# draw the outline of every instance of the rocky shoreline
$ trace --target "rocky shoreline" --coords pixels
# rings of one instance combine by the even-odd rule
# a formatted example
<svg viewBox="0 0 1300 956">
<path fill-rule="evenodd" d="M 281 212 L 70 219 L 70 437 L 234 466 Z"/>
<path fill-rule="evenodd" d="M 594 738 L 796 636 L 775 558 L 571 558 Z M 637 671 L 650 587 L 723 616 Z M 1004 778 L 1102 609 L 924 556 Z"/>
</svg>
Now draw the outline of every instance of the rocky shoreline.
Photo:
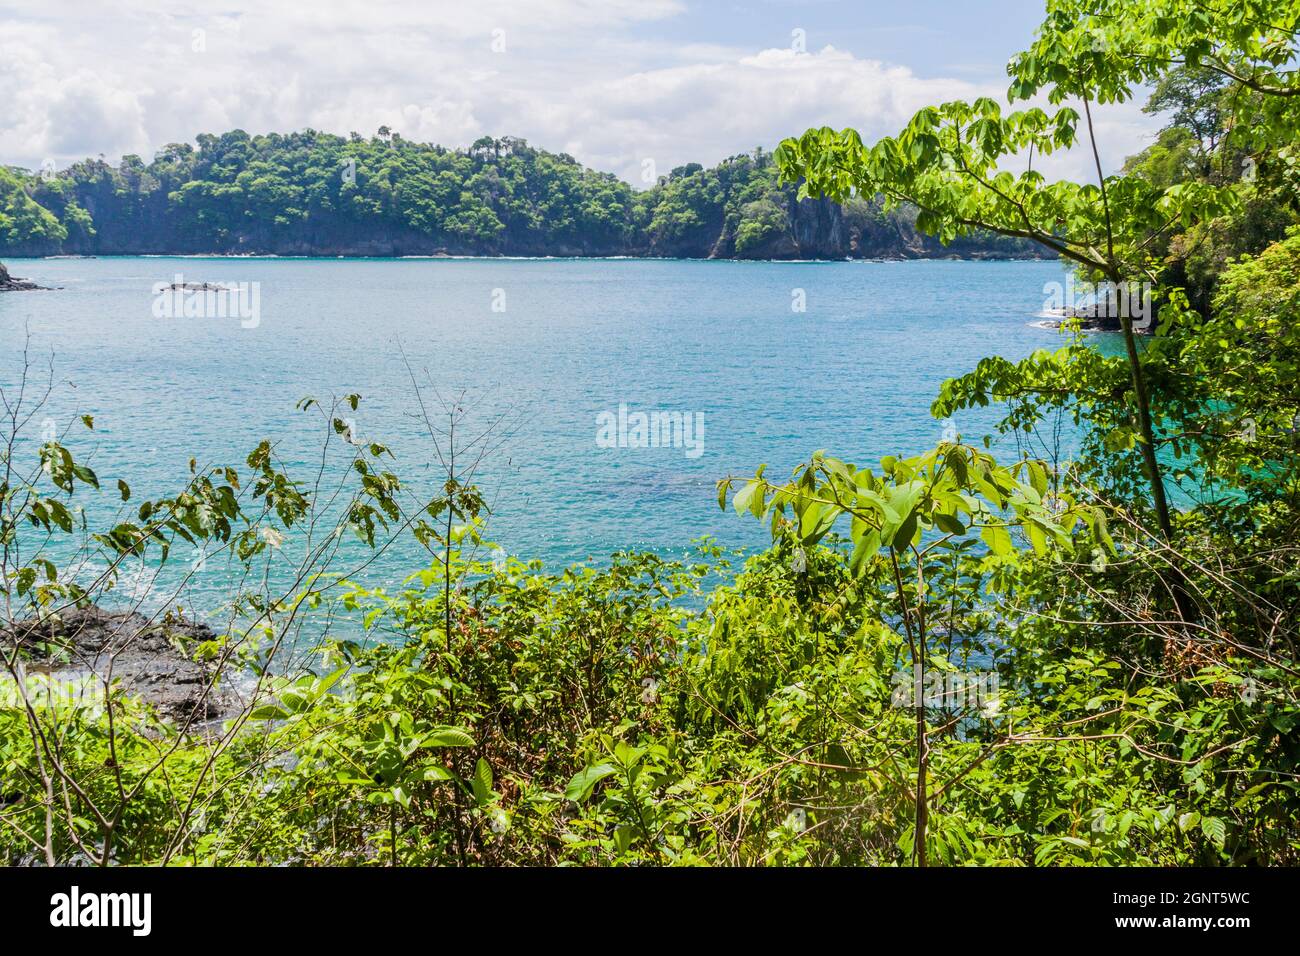
<svg viewBox="0 0 1300 956">
<path fill-rule="evenodd" d="M 1122 325 L 1118 313 L 1101 309 L 1050 309 L 1040 314 L 1040 320 L 1033 325 L 1041 328 L 1057 330 L 1077 322 L 1080 331 L 1086 333 L 1117 333 L 1122 331 Z M 1147 329 L 1135 324 L 1134 331 L 1138 334 L 1146 334 Z"/>
<path fill-rule="evenodd" d="M 182 727 L 194 727 L 224 719 L 238 711 L 239 703 L 232 690 L 213 686 L 215 666 L 192 659 L 191 651 L 199 643 L 215 639 L 214 631 L 202 623 L 172 617 L 155 622 L 138 612 L 117 612 L 91 607 L 71 610 L 46 619 L 19 622 L 11 629 L 0 629 L 0 647 L 7 649 L 18 643 L 27 673 L 40 673 L 71 681 L 92 676 L 101 680 L 110 675 L 115 688 L 150 705 L 160 717 Z"/>
<path fill-rule="evenodd" d="M 3 263 L 0 263 L 0 292 L 7 291 L 30 291 L 43 290 L 43 287 L 31 282 L 10 275 Z"/>
</svg>

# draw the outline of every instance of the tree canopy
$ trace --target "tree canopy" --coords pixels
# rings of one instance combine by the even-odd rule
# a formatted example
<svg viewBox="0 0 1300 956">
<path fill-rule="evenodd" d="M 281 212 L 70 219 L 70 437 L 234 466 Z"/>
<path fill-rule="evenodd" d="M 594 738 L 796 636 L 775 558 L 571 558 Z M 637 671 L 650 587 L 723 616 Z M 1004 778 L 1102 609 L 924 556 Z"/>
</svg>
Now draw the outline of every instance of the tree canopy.
<svg viewBox="0 0 1300 956">
<path fill-rule="evenodd" d="M 846 219 L 839 208 L 827 203 L 799 202 L 795 187 L 781 184 L 769 153 L 740 154 L 708 170 L 696 162 L 677 167 L 642 192 L 613 175 L 587 169 L 568 156 L 537 149 L 517 137 L 483 137 L 463 151 L 418 143 L 384 131 L 371 138 L 338 136 L 313 131 L 255 136 L 236 130 L 166 147 L 149 163 L 127 155 L 118 166 L 87 159 L 57 173 L 0 170 L 0 254 L 258 253 L 342 255 L 469 254 L 788 258 L 944 255 L 950 252 L 912 229 L 907 212 Z M 1042 254 L 1028 244 L 982 235 L 951 250 L 953 254 L 1007 256 Z"/>
</svg>

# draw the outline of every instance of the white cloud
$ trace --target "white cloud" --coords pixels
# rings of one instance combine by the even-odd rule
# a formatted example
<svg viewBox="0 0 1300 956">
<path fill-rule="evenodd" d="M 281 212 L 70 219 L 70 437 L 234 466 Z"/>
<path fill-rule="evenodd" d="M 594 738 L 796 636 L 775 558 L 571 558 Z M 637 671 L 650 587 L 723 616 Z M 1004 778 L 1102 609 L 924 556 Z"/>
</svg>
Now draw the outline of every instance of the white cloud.
<svg viewBox="0 0 1300 956">
<path fill-rule="evenodd" d="M 905 66 L 861 58 L 829 45 L 805 54 L 789 49 L 746 50 L 700 40 L 673 44 L 655 33 L 684 9 L 677 0 L 489 0 L 467 3 L 413 3 L 388 0 L 225 0 L 220 16 L 207 13 L 201 0 L 131 0 L 111 6 L 87 0 L 65 0 L 54 15 L 45 4 L 22 0 L 0 26 L 0 103 L 0 162 L 35 167 L 48 157 L 62 164 L 94 154 L 151 153 L 167 143 L 236 127 L 255 133 L 309 127 L 344 134 L 388 126 L 409 138 L 462 147 L 483 134 L 522 136 L 540 147 L 570 152 L 586 164 L 638 181 L 643 159 L 652 158 L 660 172 L 690 160 L 707 164 L 819 125 L 856 126 L 868 140 L 897 130 L 919 106 L 948 99 L 1003 94 L 1006 84 L 962 76 L 921 77 Z M 1134 142 L 1151 129 L 1150 119 L 1124 107 L 1100 123 L 1109 168 L 1140 147 Z M 1057 159 L 1050 170 L 1085 175 L 1087 156 Z M 505 52 L 492 52 L 493 30 L 504 42 Z"/>
<path fill-rule="evenodd" d="M 564 104 L 539 112 L 545 136 L 574 136 L 586 113 L 592 128 L 580 135 L 586 157 L 596 165 L 631 178 L 644 158 L 653 158 L 661 172 L 686 161 L 709 163 L 759 145 L 770 147 L 784 137 L 802 132 L 807 126 L 855 126 L 869 139 L 896 131 L 916 109 L 933 100 L 992 93 L 961 80 L 923 80 L 904 68 L 866 61 L 830 47 L 811 53 L 773 49 L 737 58 L 643 71 L 620 77 L 591 91 L 580 112 Z"/>
</svg>

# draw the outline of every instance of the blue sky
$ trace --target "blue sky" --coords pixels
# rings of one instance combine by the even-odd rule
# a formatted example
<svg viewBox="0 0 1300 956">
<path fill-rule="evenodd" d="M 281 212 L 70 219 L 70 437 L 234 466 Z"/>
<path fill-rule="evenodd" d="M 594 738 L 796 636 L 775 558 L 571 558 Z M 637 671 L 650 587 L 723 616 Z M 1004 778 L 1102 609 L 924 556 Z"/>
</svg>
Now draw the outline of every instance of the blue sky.
<svg viewBox="0 0 1300 956">
<path fill-rule="evenodd" d="M 881 0 L 806 0 L 797 3 L 768 0 L 744 3 L 720 2 L 690 3 L 684 12 L 659 24 L 664 37 L 685 43 L 704 35 L 720 43 L 742 44 L 757 48 L 787 43 L 791 29 L 804 28 L 809 48 L 819 48 L 829 43 L 863 58 L 873 58 L 909 66 L 918 73 L 933 75 L 962 75 L 1001 79 L 1007 59 L 1023 47 L 1042 18 L 1044 0 L 898 0 L 892 3 Z"/>
<path fill-rule="evenodd" d="M 0 162 L 34 168 L 101 154 L 113 161 L 127 152 L 149 157 L 169 141 L 192 141 L 197 133 L 240 127 L 254 133 L 309 128 L 369 134 L 384 124 L 409 138 L 463 147 L 483 134 L 519 136 L 640 184 L 649 169 L 659 174 L 687 161 L 710 163 L 819 125 L 854 126 L 869 140 L 897 130 L 918 107 L 943 100 L 1006 93 L 1005 62 L 1027 44 L 1041 16 L 1041 0 L 914 0 L 910 2 L 627 0 L 121 0 L 0 0 Z M 1158 124 L 1129 103 L 1101 115 L 1099 133 L 1106 164 L 1113 167 L 1149 142 Z M 1086 176 L 1086 156 L 1060 156 L 1048 174 Z"/>
</svg>

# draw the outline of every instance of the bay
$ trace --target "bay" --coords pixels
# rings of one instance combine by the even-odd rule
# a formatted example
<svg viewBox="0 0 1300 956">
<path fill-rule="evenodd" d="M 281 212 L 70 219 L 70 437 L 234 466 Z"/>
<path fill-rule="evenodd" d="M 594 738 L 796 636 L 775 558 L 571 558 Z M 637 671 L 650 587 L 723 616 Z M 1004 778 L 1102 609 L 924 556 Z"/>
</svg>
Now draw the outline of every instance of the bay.
<svg viewBox="0 0 1300 956">
<path fill-rule="evenodd" d="M 415 488 L 432 493 L 443 477 L 419 404 L 440 424 L 439 401 L 460 401 L 468 410 L 462 437 L 500 417 L 500 443 L 474 475 L 493 508 L 488 535 L 514 556 L 542 559 L 552 568 L 638 548 L 676 557 L 703 534 L 732 547 L 762 546 L 766 528 L 716 505 L 715 481 L 768 464 L 768 476 L 782 476 L 817 448 L 866 466 L 886 454 L 917 454 L 941 440 L 944 426 L 929 411 L 940 384 L 990 354 L 1016 358 L 1064 343 L 1059 333 L 1034 326 L 1047 283 L 1063 281 L 1063 266 L 1051 261 L 759 262 L 671 260 L 116 258 L 9 260 L 10 271 L 58 290 L 0 295 L 0 381 L 12 394 L 26 347 L 40 385 L 53 367 L 53 390 L 28 435 L 32 454 L 40 424 L 94 415 L 95 430 L 71 429 L 67 445 L 95 468 L 106 488 L 99 500 L 78 496 L 94 517 L 119 509 L 114 482 L 124 477 L 139 496 L 172 493 L 187 478 L 189 461 L 238 464 L 259 441 L 269 438 L 294 472 L 309 478 L 318 463 L 323 432 L 319 419 L 295 410 L 299 399 L 361 394 L 354 433 L 393 449 L 392 469 Z M 258 317 L 158 317 L 154 289 L 176 282 L 252 283 Z M 601 415 L 617 417 L 680 411 L 704 431 L 685 447 L 600 447 Z M 364 570 L 370 581 L 392 583 L 428 559 L 408 540 L 388 550 Z M 996 413 L 981 409 L 951 423 L 969 441 L 991 431 Z M 204 582 L 214 601 L 224 585 L 218 574 Z M 408 362 L 423 389 L 411 386 Z"/>
</svg>

